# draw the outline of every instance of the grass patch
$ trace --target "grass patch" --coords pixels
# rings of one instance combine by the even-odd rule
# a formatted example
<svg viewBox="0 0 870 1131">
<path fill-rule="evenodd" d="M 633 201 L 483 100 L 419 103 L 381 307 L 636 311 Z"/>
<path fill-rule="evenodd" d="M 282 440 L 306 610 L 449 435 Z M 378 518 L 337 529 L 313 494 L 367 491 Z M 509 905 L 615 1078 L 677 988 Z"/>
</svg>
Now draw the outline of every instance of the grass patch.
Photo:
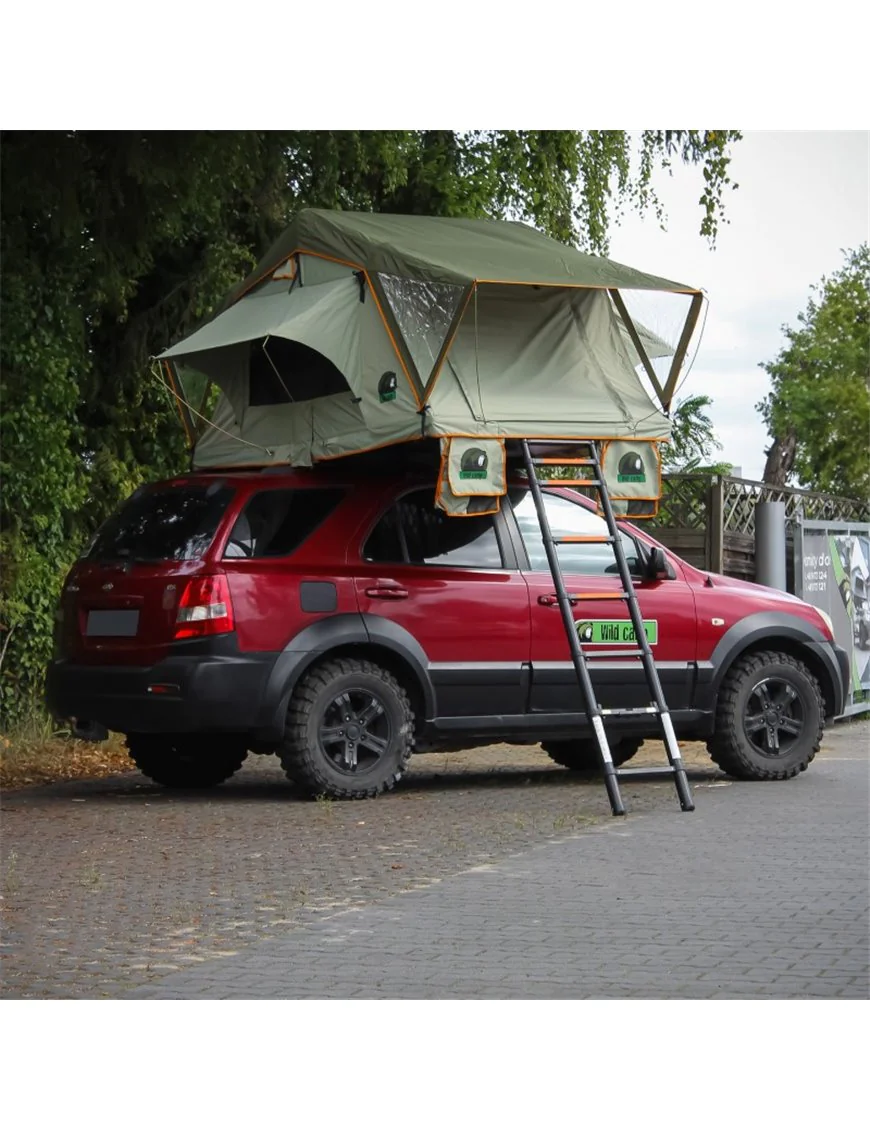
<svg viewBox="0 0 870 1131">
<path fill-rule="evenodd" d="M 70 731 L 54 729 L 47 718 L 37 716 L 0 736 L 0 788 L 7 790 L 79 778 L 99 777 L 135 769 L 126 752 L 123 736 L 112 734 L 106 742 L 94 743 L 72 738 Z"/>
</svg>

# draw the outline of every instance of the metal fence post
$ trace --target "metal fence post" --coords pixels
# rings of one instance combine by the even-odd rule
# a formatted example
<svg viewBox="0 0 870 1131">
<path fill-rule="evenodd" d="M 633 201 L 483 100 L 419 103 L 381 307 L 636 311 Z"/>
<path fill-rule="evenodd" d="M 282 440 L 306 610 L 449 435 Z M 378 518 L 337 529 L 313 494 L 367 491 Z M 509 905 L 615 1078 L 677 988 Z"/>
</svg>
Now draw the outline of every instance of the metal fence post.
<svg viewBox="0 0 870 1131">
<path fill-rule="evenodd" d="M 755 517 L 755 542 L 756 582 L 785 591 L 787 586 L 786 577 L 786 503 L 779 501 L 757 502 Z"/>
<path fill-rule="evenodd" d="M 722 476 L 714 476 L 709 487 L 708 496 L 707 567 L 710 572 L 722 574 L 724 570 L 724 482 Z"/>
</svg>

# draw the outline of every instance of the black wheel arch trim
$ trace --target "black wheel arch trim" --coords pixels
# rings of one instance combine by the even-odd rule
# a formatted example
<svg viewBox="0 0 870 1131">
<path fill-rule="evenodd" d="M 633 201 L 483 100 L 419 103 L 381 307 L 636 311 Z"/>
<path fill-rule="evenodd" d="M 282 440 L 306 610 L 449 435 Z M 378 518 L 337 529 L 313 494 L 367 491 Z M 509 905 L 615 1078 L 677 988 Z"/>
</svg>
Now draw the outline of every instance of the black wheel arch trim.
<svg viewBox="0 0 870 1131">
<path fill-rule="evenodd" d="M 384 617 L 371 614 L 362 614 L 370 645 L 383 648 L 395 654 L 406 663 L 417 680 L 423 700 L 423 705 L 426 719 L 431 719 L 436 713 L 436 697 L 431 676 L 429 658 L 415 637 L 403 627 Z"/>
<path fill-rule="evenodd" d="M 279 736 L 283 732 L 284 720 L 292 691 L 303 672 L 320 656 L 342 648 L 374 646 L 394 654 L 410 669 L 417 680 L 423 699 L 427 719 L 435 715 L 435 696 L 429 672 L 429 661 L 421 646 L 407 630 L 383 617 L 348 613 L 320 619 L 307 627 L 291 640 L 279 655 L 272 670 L 267 686 L 264 701 L 267 706 L 263 732 L 270 737 Z"/>
<path fill-rule="evenodd" d="M 732 625 L 721 638 L 709 660 L 698 665 L 698 692 L 694 706 L 704 710 L 710 709 L 715 702 L 723 678 L 736 659 L 757 645 L 766 650 L 776 648 L 776 639 L 793 642 L 815 657 L 825 673 L 828 686 L 823 688 L 829 717 L 841 714 L 845 699 L 842 668 L 835 646 L 814 626 L 801 617 L 774 611 L 760 611 L 744 618 Z"/>
</svg>

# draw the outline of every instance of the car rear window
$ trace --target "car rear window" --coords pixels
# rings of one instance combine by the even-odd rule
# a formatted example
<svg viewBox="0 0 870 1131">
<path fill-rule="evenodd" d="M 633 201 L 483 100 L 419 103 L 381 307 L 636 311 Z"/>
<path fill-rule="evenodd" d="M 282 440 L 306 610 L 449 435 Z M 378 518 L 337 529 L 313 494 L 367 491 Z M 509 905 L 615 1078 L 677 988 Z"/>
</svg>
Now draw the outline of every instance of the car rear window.
<svg viewBox="0 0 870 1131">
<path fill-rule="evenodd" d="M 249 499 L 235 523 L 224 551 L 225 558 L 261 558 L 286 556 L 295 551 L 335 509 L 344 496 L 344 490 L 332 488 L 313 488 L 309 489 L 271 489 L 258 492 Z"/>
<path fill-rule="evenodd" d="M 89 559 L 104 560 L 124 559 L 142 561 L 187 560 L 200 558 L 210 546 L 221 518 L 234 494 L 234 489 L 218 482 L 208 485 L 187 485 L 139 490 L 103 525 L 87 555 Z"/>
</svg>

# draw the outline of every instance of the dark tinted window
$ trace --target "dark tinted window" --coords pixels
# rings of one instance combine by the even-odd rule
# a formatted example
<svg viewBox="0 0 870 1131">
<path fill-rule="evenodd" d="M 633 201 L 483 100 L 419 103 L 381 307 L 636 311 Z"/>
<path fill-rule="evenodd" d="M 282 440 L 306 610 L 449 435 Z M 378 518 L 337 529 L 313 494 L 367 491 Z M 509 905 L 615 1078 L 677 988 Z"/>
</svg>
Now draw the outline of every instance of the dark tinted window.
<svg viewBox="0 0 870 1131">
<path fill-rule="evenodd" d="M 209 486 L 186 486 L 138 491 L 101 528 L 87 557 L 99 560 L 128 559 L 142 561 L 185 560 L 199 558 L 208 550 L 222 516 L 234 493 L 232 488 L 216 483 Z"/>
<path fill-rule="evenodd" d="M 304 401 L 350 390 L 347 382 L 339 370 L 327 357 L 302 343 L 275 337 L 251 343 L 249 359 L 249 404 L 253 407 Z"/>
<path fill-rule="evenodd" d="M 551 532 L 555 537 L 575 535 L 606 536 L 608 532 L 606 522 L 596 512 L 566 498 L 544 492 L 544 503 Z M 561 567 L 567 573 L 594 575 L 619 572 L 611 544 L 561 544 L 556 550 Z M 532 570 L 545 571 L 549 569 L 534 502 L 530 492 L 526 491 L 521 498 L 512 497 L 513 508 L 527 552 Z M 636 573 L 639 568 L 637 545 L 627 534 L 621 534 L 623 548 L 631 570 Z"/>
<path fill-rule="evenodd" d="M 425 490 L 404 497 L 381 517 L 365 544 L 364 555 L 367 560 L 475 568 L 501 568 L 503 564 L 492 515 L 469 517 L 450 517 L 434 506 L 433 491 Z"/>
<path fill-rule="evenodd" d="M 303 490 L 277 489 L 258 492 L 249 499 L 234 526 L 224 552 L 225 557 L 263 558 L 284 556 L 294 552 L 335 508 L 343 497 L 344 490 L 324 488 Z"/>
</svg>

